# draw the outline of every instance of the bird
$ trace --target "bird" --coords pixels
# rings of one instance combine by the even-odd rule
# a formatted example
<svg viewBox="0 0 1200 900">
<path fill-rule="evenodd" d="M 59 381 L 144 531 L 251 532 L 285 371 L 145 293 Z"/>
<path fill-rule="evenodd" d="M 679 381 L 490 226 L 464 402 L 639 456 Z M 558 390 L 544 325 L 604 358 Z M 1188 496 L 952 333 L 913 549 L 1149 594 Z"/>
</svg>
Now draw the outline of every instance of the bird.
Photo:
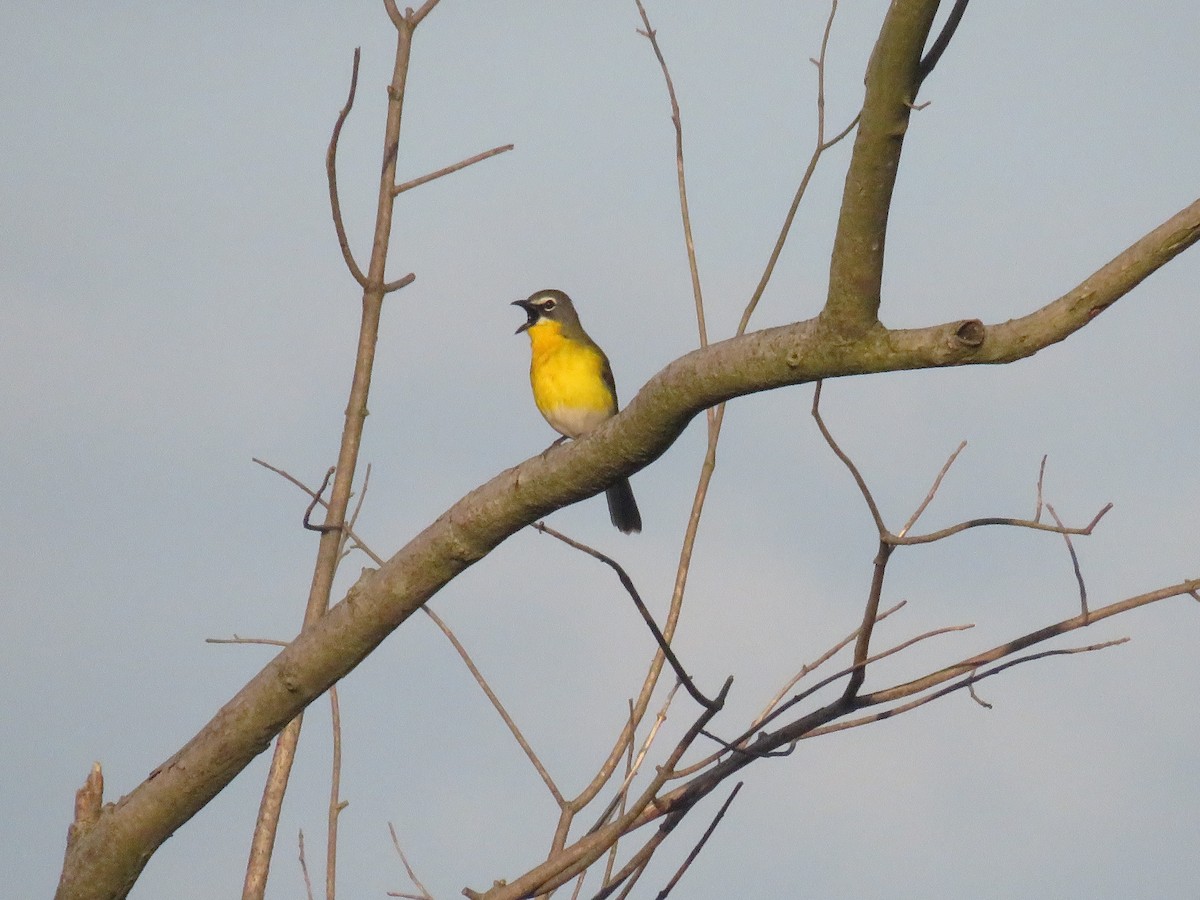
<svg viewBox="0 0 1200 900">
<path fill-rule="evenodd" d="M 528 319 L 515 333 L 528 332 L 531 345 L 530 379 L 535 405 L 551 427 L 563 436 L 557 441 L 579 438 L 617 413 L 618 405 L 615 384 L 608 358 L 583 329 L 571 298 L 561 290 L 549 289 L 538 291 L 511 304 L 524 310 Z M 628 478 L 621 478 L 605 489 L 612 524 L 624 534 L 641 532 L 641 516 Z"/>
</svg>

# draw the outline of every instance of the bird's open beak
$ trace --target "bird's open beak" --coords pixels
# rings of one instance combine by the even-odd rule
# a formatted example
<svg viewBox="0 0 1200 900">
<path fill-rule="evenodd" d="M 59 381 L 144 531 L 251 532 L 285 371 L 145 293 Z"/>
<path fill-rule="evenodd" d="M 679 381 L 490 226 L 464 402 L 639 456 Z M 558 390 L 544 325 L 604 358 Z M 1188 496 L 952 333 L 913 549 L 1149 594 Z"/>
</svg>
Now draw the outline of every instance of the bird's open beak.
<svg viewBox="0 0 1200 900">
<path fill-rule="evenodd" d="M 513 301 L 511 305 L 521 307 L 527 315 L 527 321 L 520 326 L 513 334 L 518 334 L 527 330 L 536 320 L 537 315 L 535 307 L 527 300 Z"/>
</svg>

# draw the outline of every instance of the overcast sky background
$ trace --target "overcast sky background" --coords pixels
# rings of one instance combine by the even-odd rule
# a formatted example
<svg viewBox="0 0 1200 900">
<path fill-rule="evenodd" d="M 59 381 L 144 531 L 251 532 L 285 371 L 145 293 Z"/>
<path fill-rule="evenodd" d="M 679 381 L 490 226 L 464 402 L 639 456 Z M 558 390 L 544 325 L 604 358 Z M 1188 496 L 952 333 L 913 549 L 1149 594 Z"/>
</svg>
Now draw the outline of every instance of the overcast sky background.
<svg viewBox="0 0 1200 900">
<path fill-rule="evenodd" d="M 0 11 L 0 423 L 8 534 L 0 551 L 0 757 L 0 865 L 11 897 L 49 896 L 57 880 L 74 791 L 99 759 L 110 801 L 135 787 L 271 657 L 267 647 L 205 645 L 205 637 L 293 635 L 301 618 L 317 539 L 298 526 L 307 498 L 250 460 L 257 455 L 314 484 L 335 457 L 358 323 L 359 293 L 343 266 L 328 215 L 323 154 L 358 45 L 363 53 L 359 101 L 343 135 L 339 173 L 350 239 L 365 266 L 395 35 L 381 4 L 115 4 L 6 4 Z M 544 448 L 553 435 L 531 404 L 516 299 L 546 286 L 566 289 L 612 362 L 623 398 L 696 342 L 664 85 L 631 3 L 446 3 L 417 31 L 399 164 L 405 179 L 509 141 L 517 150 L 403 196 L 397 210 L 390 275 L 416 272 L 416 283 L 387 300 L 362 460 L 375 468 L 358 531 L 388 556 L 469 489 Z M 740 797 L 678 891 L 679 897 L 1195 897 L 1200 814 L 1197 603 L 1179 598 L 1101 624 L 1056 647 L 1132 636 L 1125 647 L 1022 666 L 980 686 L 990 712 L 959 695 L 882 724 L 802 744 L 792 757 L 752 766 Z M 1020 316 L 1058 296 L 1198 195 L 1200 5 L 1160 2 L 974 4 L 913 117 L 892 212 L 882 317 L 892 327 Z M 1039 460 L 1048 453 L 1047 497 L 1072 524 L 1116 504 L 1097 534 L 1076 541 L 1094 607 L 1197 575 L 1198 250 L 1191 250 L 1067 342 L 1012 366 L 856 378 L 827 384 L 823 410 L 899 528 L 959 439 L 970 443 L 923 522 L 932 529 L 975 515 L 1030 515 Z M 734 734 L 793 672 L 855 627 L 870 578 L 874 533 L 859 494 L 808 418 L 810 386 L 732 404 L 676 646 L 705 691 L 736 677 L 719 731 Z M 386 831 L 391 820 L 419 874 L 439 900 L 519 874 L 542 858 L 556 822 L 550 798 L 443 637 L 416 615 L 342 684 L 345 765 L 339 880 L 343 898 L 410 889 Z M 758 278 L 814 140 L 814 66 L 826 3 L 649 4 L 683 107 L 692 213 L 712 337 L 729 336 Z M 599 564 L 528 530 L 511 539 L 434 598 L 565 790 L 578 790 L 607 751 L 653 647 L 625 594 Z M 909 601 L 878 633 L 881 648 L 937 626 L 973 622 L 977 629 L 924 644 L 871 672 L 867 687 L 883 687 L 1077 612 L 1077 588 L 1061 538 L 1028 532 L 984 530 L 895 555 L 884 602 Z M 551 523 L 621 559 L 656 612 L 664 611 L 703 447 L 699 422 L 634 482 L 647 530 L 631 539 L 612 530 L 600 498 L 554 514 Z M 154 855 L 132 897 L 236 897 L 267 761 L 266 754 Z M 754 325 L 761 327 L 814 316 L 821 300 L 849 143 L 826 157 Z M 304 828 L 314 880 L 320 882 L 330 736 L 324 700 L 308 716 L 267 895 L 302 897 L 295 836 Z M 853 117 L 883 1 L 844 3 L 829 47 L 828 114 L 833 131 Z M 634 896 L 654 896 L 716 810 L 715 796 L 666 845 Z M 695 712 L 680 700 L 666 730 L 676 736 Z M 343 566 L 337 597 L 368 562 L 357 556 Z"/>
</svg>

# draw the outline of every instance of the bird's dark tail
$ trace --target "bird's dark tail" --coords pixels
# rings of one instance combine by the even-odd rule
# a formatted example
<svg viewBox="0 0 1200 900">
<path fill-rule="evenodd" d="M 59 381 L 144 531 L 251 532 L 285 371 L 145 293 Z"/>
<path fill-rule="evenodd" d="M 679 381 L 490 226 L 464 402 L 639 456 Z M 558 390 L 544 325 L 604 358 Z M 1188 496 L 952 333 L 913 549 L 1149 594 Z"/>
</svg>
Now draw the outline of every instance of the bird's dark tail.
<svg viewBox="0 0 1200 900">
<path fill-rule="evenodd" d="M 628 479 L 622 479 L 612 484 L 606 491 L 606 495 L 611 519 L 614 526 L 623 533 L 632 533 L 641 532 L 642 524 L 640 513 L 630 483 Z"/>
</svg>

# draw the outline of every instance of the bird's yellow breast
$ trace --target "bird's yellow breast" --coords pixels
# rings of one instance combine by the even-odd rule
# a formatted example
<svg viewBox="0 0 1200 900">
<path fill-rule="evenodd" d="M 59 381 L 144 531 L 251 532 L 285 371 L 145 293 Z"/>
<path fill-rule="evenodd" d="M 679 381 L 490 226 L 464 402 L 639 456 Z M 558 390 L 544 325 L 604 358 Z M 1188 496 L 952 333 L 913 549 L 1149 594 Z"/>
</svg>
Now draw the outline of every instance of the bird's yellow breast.
<svg viewBox="0 0 1200 900">
<path fill-rule="evenodd" d="M 559 433 L 572 438 L 579 437 L 616 413 L 616 395 L 610 387 L 611 376 L 608 372 L 608 362 L 602 351 L 589 341 L 583 342 L 565 336 L 560 322 L 543 320 L 528 328 L 532 350 L 530 379 L 536 405 L 549 424 Z"/>
</svg>

